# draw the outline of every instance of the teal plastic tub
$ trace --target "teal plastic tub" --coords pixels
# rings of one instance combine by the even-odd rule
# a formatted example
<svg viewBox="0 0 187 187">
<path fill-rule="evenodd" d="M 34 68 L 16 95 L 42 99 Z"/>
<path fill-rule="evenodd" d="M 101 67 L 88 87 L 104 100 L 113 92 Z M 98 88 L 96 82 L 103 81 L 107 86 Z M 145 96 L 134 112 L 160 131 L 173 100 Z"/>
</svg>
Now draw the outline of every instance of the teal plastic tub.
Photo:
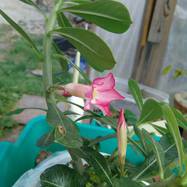
<svg viewBox="0 0 187 187">
<path fill-rule="evenodd" d="M 44 134 L 50 131 L 50 127 L 47 123 L 44 116 L 40 116 L 33 119 L 26 125 L 18 139 L 15 143 L 5 142 L 0 142 L 0 187 L 11 187 L 20 176 L 26 171 L 30 169 L 35 167 L 35 161 L 40 151 L 44 150 L 52 152 L 61 151 L 65 149 L 62 145 L 54 144 L 48 147 L 44 148 L 38 147 L 36 144 L 39 138 Z M 78 124 L 79 129 L 82 137 L 91 139 L 99 136 L 103 136 L 114 133 L 114 131 L 101 127 L 94 125 L 82 124 Z M 128 145 L 127 150 L 127 160 L 134 164 L 139 164 L 144 161 L 144 157 L 138 152 L 134 151 L 132 147 Z M 103 141 L 100 145 L 100 151 L 111 154 L 115 149 L 117 145 L 117 141 L 114 137 L 113 139 Z"/>
</svg>

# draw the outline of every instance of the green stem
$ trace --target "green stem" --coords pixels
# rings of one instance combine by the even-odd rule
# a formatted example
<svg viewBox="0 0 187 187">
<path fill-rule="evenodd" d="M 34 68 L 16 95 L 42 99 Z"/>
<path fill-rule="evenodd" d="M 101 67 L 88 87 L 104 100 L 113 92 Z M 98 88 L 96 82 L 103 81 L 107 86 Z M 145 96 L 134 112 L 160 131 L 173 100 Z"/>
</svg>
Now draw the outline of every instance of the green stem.
<svg viewBox="0 0 187 187">
<path fill-rule="evenodd" d="M 54 29 L 56 22 L 57 15 L 57 11 L 62 7 L 64 0 L 59 0 L 52 11 L 51 15 L 50 15 L 48 20 L 46 22 L 46 27 L 44 41 L 44 58 L 45 62 L 43 67 L 44 75 L 44 84 L 46 93 L 46 97 L 48 96 L 48 92 L 49 88 L 53 86 L 53 82 L 52 67 L 52 37 L 50 31 Z M 48 99 L 47 97 L 46 99 Z"/>
<path fill-rule="evenodd" d="M 44 83 L 46 98 L 48 109 L 52 104 L 56 110 L 56 105 L 54 92 L 49 90 L 54 87 L 53 86 L 53 80 L 52 61 L 52 46 L 53 44 L 51 32 L 54 28 L 56 24 L 57 15 L 57 11 L 61 8 L 64 2 L 64 0 L 58 0 L 49 18 L 46 22 L 46 27 L 44 41 L 44 58 L 45 62 L 43 67 L 44 75 Z M 83 170 L 83 165 L 81 160 L 75 155 L 73 153 L 71 149 L 68 150 L 72 157 L 72 159 L 77 169 L 80 173 L 81 174 Z"/>
</svg>

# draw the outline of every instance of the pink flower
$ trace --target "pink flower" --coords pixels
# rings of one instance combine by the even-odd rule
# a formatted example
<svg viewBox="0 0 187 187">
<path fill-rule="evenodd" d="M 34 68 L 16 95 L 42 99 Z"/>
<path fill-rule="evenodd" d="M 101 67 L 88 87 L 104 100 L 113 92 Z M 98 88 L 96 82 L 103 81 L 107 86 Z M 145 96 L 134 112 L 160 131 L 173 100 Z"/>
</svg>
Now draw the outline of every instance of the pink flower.
<svg viewBox="0 0 187 187">
<path fill-rule="evenodd" d="M 74 83 L 70 83 L 68 84 L 67 84 L 63 86 L 60 87 L 57 91 L 58 94 L 61 95 L 65 96 L 66 97 L 74 96 L 84 98 L 86 97 L 86 93 L 91 89 L 91 86 L 82 84 Z"/>
<path fill-rule="evenodd" d="M 115 90 L 115 81 L 114 77 L 112 73 L 109 73 L 109 74 L 103 77 L 96 78 L 92 83 L 91 87 L 86 94 L 86 103 L 85 108 L 86 110 L 90 109 L 92 104 L 97 106 L 105 115 L 111 115 L 110 107 L 110 103 L 115 100 L 123 100 L 124 98 L 123 96 L 119 94 L 120 93 Z"/>
<path fill-rule="evenodd" d="M 114 77 L 112 73 L 110 73 L 105 76 L 94 79 L 91 85 L 76 84 L 72 83 L 66 85 L 62 87 L 61 92 L 60 90 L 60 95 L 69 96 L 75 96 L 79 97 L 86 98 L 85 110 L 90 110 L 92 105 L 96 105 L 105 115 L 111 115 L 110 107 L 110 103 L 115 100 L 123 100 L 124 98 L 120 93 L 115 90 L 115 81 Z"/>
<path fill-rule="evenodd" d="M 121 170 L 125 169 L 124 168 L 125 162 L 126 153 L 127 145 L 127 127 L 126 122 L 124 116 L 124 109 L 122 109 L 121 108 L 118 122 L 117 131 L 118 147 L 119 165 L 120 163 Z"/>
</svg>

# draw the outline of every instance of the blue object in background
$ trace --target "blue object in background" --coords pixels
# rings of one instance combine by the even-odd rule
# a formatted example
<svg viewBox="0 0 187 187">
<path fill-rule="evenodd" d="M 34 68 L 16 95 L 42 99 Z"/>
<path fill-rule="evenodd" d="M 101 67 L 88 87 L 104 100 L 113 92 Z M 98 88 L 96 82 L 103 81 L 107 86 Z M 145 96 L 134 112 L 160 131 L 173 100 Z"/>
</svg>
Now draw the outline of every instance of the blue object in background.
<svg viewBox="0 0 187 187">
<path fill-rule="evenodd" d="M 44 116 L 39 116 L 30 121 L 23 130 L 17 141 L 15 143 L 3 142 L 0 143 L 0 187 L 11 187 L 20 176 L 25 172 L 35 166 L 35 161 L 40 151 L 45 150 L 53 153 L 53 152 L 65 150 L 63 146 L 55 143 L 48 147 L 44 148 L 39 147 L 36 145 L 39 138 L 44 134 L 50 131 L 51 127 L 47 123 Z M 103 136 L 114 133 L 114 131 L 109 129 L 93 125 L 83 124 L 78 124 L 79 131 L 82 137 L 91 139 L 95 138 L 99 136 Z M 144 157 L 140 153 L 136 151 L 128 144 L 127 151 L 127 160 L 133 164 L 139 165 L 144 161 Z M 100 151 L 106 153 L 111 154 L 115 150 L 117 146 L 117 142 L 116 138 L 111 138 L 113 139 L 106 140 L 100 143 Z"/>
</svg>

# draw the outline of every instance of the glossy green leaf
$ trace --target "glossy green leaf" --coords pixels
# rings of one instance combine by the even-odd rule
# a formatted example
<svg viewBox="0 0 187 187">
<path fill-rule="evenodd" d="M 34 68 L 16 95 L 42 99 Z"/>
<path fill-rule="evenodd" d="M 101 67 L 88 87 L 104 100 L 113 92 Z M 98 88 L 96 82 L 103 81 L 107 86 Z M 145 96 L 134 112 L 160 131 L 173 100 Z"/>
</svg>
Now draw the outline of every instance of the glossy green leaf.
<svg viewBox="0 0 187 187">
<path fill-rule="evenodd" d="M 63 12 L 61 12 L 57 14 L 57 18 L 58 24 L 60 27 L 72 27 L 71 23 L 69 21 L 66 16 L 65 16 Z"/>
<path fill-rule="evenodd" d="M 134 181 L 128 177 L 122 177 L 118 179 L 116 179 L 115 178 L 114 183 L 113 187 L 124 187 L 122 186 L 127 187 L 143 187 L 143 184 L 139 183 L 135 181 Z"/>
<path fill-rule="evenodd" d="M 164 151 L 159 143 L 154 140 L 145 130 L 143 130 L 143 134 L 148 142 L 148 144 L 149 142 L 151 146 L 154 153 L 156 157 L 157 162 L 159 167 L 159 173 L 162 180 L 164 177 L 164 161 L 165 163 Z"/>
<path fill-rule="evenodd" d="M 79 5 L 77 5 L 70 7 L 65 8 L 61 11 L 66 11 L 77 15 L 84 18 L 84 19 L 93 23 L 111 32 L 120 33 L 127 31 L 130 26 L 132 22 L 127 8 L 121 3 L 116 1 L 108 0 L 101 0 L 103 1 L 97 0 L 99 1 L 93 1 Z"/>
<path fill-rule="evenodd" d="M 0 14 L 13 28 L 26 40 L 38 55 L 39 56 L 41 57 L 41 53 L 40 52 L 37 48 L 35 44 L 25 31 L 15 22 L 4 12 L 0 9 Z"/>
<path fill-rule="evenodd" d="M 130 79 L 128 82 L 128 86 L 130 91 L 133 96 L 133 98 L 134 98 L 139 109 L 141 112 L 143 105 L 143 97 L 140 89 L 137 82 L 134 80 Z"/>
<path fill-rule="evenodd" d="M 165 67 L 162 71 L 162 75 L 167 75 L 172 69 L 172 65 L 169 65 Z"/>
<path fill-rule="evenodd" d="M 150 122 L 153 122 L 158 120 L 162 118 L 162 109 L 160 105 L 156 100 L 152 99 L 147 99 L 149 100 L 146 100 L 143 106 L 141 114 L 139 119 L 138 122 L 139 125 L 142 124 Z"/>
<path fill-rule="evenodd" d="M 78 49 L 82 55 L 83 55 L 90 65 L 91 66 L 95 69 L 99 71 L 109 70 L 113 68 L 116 62 L 115 61 L 111 51 L 107 45 L 96 35 L 93 33 L 92 32 L 81 29 L 75 28 L 60 28 L 62 29 L 57 29 L 53 31 L 55 33 L 63 36 L 67 39 L 68 39 L 70 43 Z"/>
<path fill-rule="evenodd" d="M 177 120 L 175 117 L 175 116 L 172 110 L 169 106 L 165 104 L 165 105 L 162 106 L 163 115 L 165 120 L 167 121 L 167 125 L 169 130 L 172 135 L 177 148 L 179 163 L 180 169 L 181 175 L 183 171 L 184 157 L 184 150 L 181 136 L 179 130 Z"/>
<path fill-rule="evenodd" d="M 63 165 L 56 165 L 47 169 L 41 174 L 40 179 L 41 183 L 41 187 L 76 187 L 83 185 L 80 181 L 81 181 L 81 178 L 76 171 L 72 169 L 67 166 Z"/>
<path fill-rule="evenodd" d="M 77 128 L 75 123 L 69 118 L 61 113 L 55 105 L 51 104 L 49 104 L 48 107 L 49 107 L 47 115 L 47 119 L 48 123 L 54 126 L 55 126 L 55 132 L 54 134 L 55 138 L 55 142 L 63 145 L 68 148 L 78 148 L 82 146 L 82 140 L 80 136 L 78 128 Z"/>
</svg>

